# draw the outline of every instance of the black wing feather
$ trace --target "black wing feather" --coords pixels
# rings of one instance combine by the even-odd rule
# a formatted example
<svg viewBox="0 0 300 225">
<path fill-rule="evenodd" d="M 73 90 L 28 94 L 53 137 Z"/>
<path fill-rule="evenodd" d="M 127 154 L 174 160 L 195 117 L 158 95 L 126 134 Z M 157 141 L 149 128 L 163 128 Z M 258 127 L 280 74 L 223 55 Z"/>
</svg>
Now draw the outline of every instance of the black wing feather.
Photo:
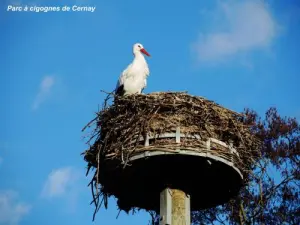
<svg viewBox="0 0 300 225">
<path fill-rule="evenodd" d="M 125 91 L 124 90 L 124 85 L 123 84 L 121 85 L 116 89 L 115 94 L 119 96 L 123 96 Z"/>
</svg>

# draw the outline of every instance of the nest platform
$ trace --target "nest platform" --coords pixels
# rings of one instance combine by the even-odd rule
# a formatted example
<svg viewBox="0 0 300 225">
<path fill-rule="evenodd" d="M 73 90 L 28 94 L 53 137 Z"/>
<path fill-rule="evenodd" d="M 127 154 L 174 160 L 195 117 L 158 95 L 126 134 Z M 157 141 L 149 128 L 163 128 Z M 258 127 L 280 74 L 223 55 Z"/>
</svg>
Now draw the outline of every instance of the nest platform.
<svg viewBox="0 0 300 225">
<path fill-rule="evenodd" d="M 90 141 L 90 147 L 84 154 L 85 159 L 88 163 L 88 170 L 93 167 L 95 171 L 91 184 L 93 199 L 97 211 L 100 206 L 101 199 L 107 202 L 107 197 L 116 196 L 119 210 L 129 211 L 136 208 L 159 212 L 160 192 L 166 188 L 180 189 L 191 196 L 191 212 L 216 206 L 226 202 L 237 194 L 242 184 L 246 180 L 252 164 L 259 155 L 258 151 L 259 143 L 257 138 L 252 135 L 249 127 L 244 124 L 244 115 L 234 112 L 204 98 L 190 95 L 184 92 L 159 92 L 157 93 L 133 95 L 116 98 L 111 106 L 105 105 L 92 122 L 95 126 Z M 93 126 L 90 122 L 87 126 Z"/>
</svg>

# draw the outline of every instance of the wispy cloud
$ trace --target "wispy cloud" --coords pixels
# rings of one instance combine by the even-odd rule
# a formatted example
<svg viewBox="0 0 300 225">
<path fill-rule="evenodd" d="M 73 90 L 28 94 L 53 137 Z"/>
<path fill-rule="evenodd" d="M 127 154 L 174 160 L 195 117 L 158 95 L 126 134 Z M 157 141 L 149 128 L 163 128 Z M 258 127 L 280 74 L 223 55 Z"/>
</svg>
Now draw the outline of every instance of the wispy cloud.
<svg viewBox="0 0 300 225">
<path fill-rule="evenodd" d="M 228 58 L 228 57 L 258 49 L 268 48 L 276 36 L 278 27 L 267 5 L 261 1 L 252 1 L 244 0 L 246 1 L 229 0 L 227 1 L 218 2 L 217 9 L 212 12 L 214 13 L 205 13 L 204 16 L 208 15 L 218 22 L 211 27 L 212 32 L 200 33 L 197 41 L 192 46 L 194 51 L 196 51 L 199 62 L 211 62 L 222 61 Z"/>
<path fill-rule="evenodd" d="M 63 167 L 65 168 L 60 168 L 52 171 L 49 175 L 42 191 L 42 196 L 46 198 L 51 198 L 56 197 L 63 196 L 67 193 L 72 189 L 79 178 L 79 173 L 74 168 L 70 167 Z"/>
<path fill-rule="evenodd" d="M 41 197 L 48 200 L 63 199 L 64 203 L 66 203 L 66 207 L 63 208 L 66 212 L 73 213 L 77 210 L 77 201 L 80 193 L 86 185 L 80 182 L 83 178 L 80 172 L 76 169 L 72 167 L 64 167 L 57 169 L 53 170 L 49 175 L 45 183 L 41 193 Z"/>
<path fill-rule="evenodd" d="M 39 90 L 37 95 L 36 95 L 35 99 L 33 103 L 32 109 L 35 110 L 37 110 L 40 106 L 50 95 L 52 90 L 55 83 L 55 79 L 54 76 L 45 76 L 42 80 L 40 84 Z"/>
<path fill-rule="evenodd" d="M 0 224 L 3 225 L 17 225 L 21 221 L 24 216 L 28 214 L 31 208 L 30 204 L 23 203 L 18 200 L 18 196 L 17 192 L 9 190 L 7 191 L 0 190 Z"/>
</svg>

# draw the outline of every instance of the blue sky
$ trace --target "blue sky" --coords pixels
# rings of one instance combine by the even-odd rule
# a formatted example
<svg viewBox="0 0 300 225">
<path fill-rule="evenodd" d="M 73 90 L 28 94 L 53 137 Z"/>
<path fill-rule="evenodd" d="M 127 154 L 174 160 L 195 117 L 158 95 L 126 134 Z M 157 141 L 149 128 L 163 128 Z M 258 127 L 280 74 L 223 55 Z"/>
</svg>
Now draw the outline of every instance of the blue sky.
<svg viewBox="0 0 300 225">
<path fill-rule="evenodd" d="M 299 74 L 300 44 L 300 0 L 240 1 L 235 0 L 179 1 L 124 1 L 106 0 L 2 0 L 0 4 L 0 102 L 1 106 L 0 155 L 0 225 L 107 224 L 147 224 L 149 217 L 143 211 L 133 216 L 123 213 L 116 219 L 118 211 L 112 198 L 108 210 L 101 209 L 96 218 L 96 222 L 92 223 L 93 206 L 89 205 L 91 194 L 87 185 L 89 180 L 85 176 L 85 163 L 80 155 L 87 147 L 82 139 L 81 128 L 94 117 L 94 113 L 103 102 L 104 95 L 100 90 L 110 91 L 115 87 L 119 74 L 132 60 L 132 45 L 137 42 L 141 42 L 152 57 L 147 59 L 151 71 L 145 93 L 157 91 L 187 91 L 191 94 L 205 97 L 233 110 L 242 111 L 244 107 L 249 107 L 262 114 L 271 106 L 276 106 L 280 114 L 300 118 L 299 90 L 300 78 Z M 96 6 L 96 12 L 7 12 L 8 5 L 33 6 L 60 6 L 69 5 Z"/>
</svg>

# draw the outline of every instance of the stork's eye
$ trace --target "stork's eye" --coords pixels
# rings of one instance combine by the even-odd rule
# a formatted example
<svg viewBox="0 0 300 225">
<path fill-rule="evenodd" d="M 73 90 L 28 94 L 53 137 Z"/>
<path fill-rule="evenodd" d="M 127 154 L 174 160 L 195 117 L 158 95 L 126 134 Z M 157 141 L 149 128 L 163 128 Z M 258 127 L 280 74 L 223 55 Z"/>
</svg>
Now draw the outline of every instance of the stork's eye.
<svg viewBox="0 0 300 225">
<path fill-rule="evenodd" d="M 138 45 L 139 48 L 142 48 L 140 47 L 142 46 Z"/>
</svg>

